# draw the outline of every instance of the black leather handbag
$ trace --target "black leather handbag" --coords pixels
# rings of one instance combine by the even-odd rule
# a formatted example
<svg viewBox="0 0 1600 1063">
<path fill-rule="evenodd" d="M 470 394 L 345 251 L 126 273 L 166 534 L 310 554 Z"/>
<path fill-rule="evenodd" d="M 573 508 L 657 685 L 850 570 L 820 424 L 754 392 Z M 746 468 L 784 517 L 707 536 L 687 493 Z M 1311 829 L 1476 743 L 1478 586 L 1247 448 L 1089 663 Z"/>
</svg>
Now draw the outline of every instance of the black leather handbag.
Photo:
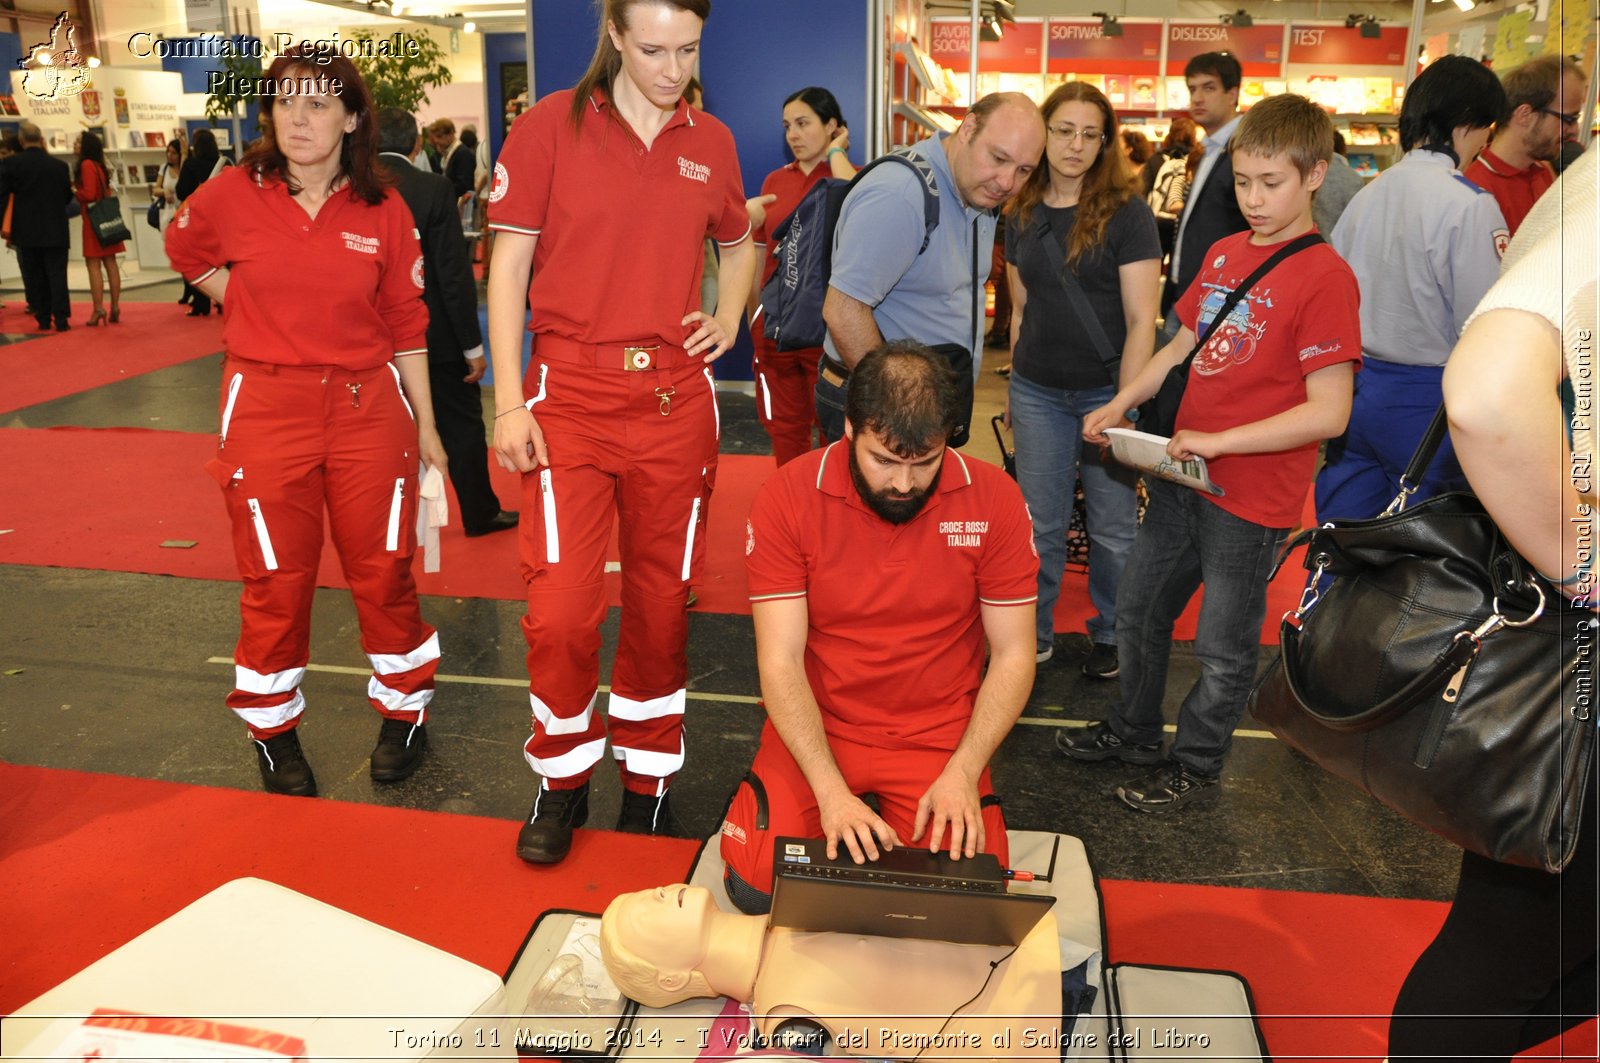
<svg viewBox="0 0 1600 1063">
<path fill-rule="evenodd" d="M 1491 860 L 1559 872 L 1575 850 L 1594 749 L 1595 613 L 1571 608 L 1508 544 L 1476 498 L 1463 492 L 1439 495 L 1407 509 L 1405 504 L 1442 439 L 1446 423 L 1442 406 L 1402 478 L 1402 493 L 1380 517 L 1336 522 L 1300 534 L 1286 546 L 1278 564 L 1297 546 L 1308 543 L 1305 564 L 1313 573 L 1300 606 L 1282 619 L 1280 653 L 1249 694 L 1250 711 L 1286 743 L 1419 825 Z"/>
</svg>

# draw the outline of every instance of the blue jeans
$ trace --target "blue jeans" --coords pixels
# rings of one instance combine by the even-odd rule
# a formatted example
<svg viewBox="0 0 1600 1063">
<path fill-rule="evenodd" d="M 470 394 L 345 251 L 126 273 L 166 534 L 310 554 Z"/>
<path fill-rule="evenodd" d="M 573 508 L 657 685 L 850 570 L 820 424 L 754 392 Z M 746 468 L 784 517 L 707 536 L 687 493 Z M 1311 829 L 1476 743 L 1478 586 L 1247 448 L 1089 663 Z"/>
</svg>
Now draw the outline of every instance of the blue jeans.
<svg viewBox="0 0 1600 1063">
<path fill-rule="evenodd" d="M 1116 607 L 1119 583 L 1137 531 L 1136 473 L 1102 454 L 1099 447 L 1083 447 L 1081 435 L 1083 417 L 1107 403 L 1116 393 L 1112 386 L 1077 391 L 1040 386 L 1012 372 L 1009 388 L 1010 415 L 1016 450 L 1017 478 L 1033 520 L 1034 543 L 1039 557 L 1037 643 L 1041 651 L 1053 643 L 1053 610 L 1057 601 L 1067 552 L 1066 538 L 1080 463 L 1085 495 L 1087 529 L 1091 543 L 1089 593 L 1097 614 L 1086 623 L 1092 642 L 1117 645 Z"/>
<path fill-rule="evenodd" d="M 1121 702 L 1109 721 L 1112 732 L 1128 742 L 1153 745 L 1162 739 L 1164 697 L 1174 623 L 1202 583 L 1205 589 L 1193 648 L 1202 673 L 1182 702 L 1171 756 L 1200 775 L 1218 776 L 1256 672 L 1269 572 L 1289 529 L 1265 527 L 1232 515 L 1191 489 L 1148 479 L 1149 502 L 1125 571 L 1118 602 Z"/>
</svg>

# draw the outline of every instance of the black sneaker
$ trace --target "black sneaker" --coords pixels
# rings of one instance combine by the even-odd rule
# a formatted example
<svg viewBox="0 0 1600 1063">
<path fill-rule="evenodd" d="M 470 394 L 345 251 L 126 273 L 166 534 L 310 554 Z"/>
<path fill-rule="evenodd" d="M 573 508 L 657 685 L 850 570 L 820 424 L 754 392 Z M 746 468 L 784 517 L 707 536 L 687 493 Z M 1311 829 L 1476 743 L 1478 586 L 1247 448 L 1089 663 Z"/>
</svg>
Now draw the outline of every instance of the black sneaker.
<svg viewBox="0 0 1600 1063">
<path fill-rule="evenodd" d="M 1139 744 L 1128 742 L 1116 735 L 1107 723 L 1102 722 L 1084 727 L 1067 728 L 1057 731 L 1055 741 L 1058 750 L 1071 759 L 1088 762 L 1115 760 L 1134 765 L 1147 765 L 1159 763 L 1162 758 L 1159 744 Z"/>
<path fill-rule="evenodd" d="M 291 729 L 265 740 L 252 739 L 266 792 L 285 795 L 313 797 L 317 795 L 317 785 L 311 767 L 305 759 L 298 738 L 297 729 Z"/>
<path fill-rule="evenodd" d="M 1113 679 L 1119 675 L 1119 666 L 1118 649 L 1116 645 L 1100 643 L 1093 643 L 1090 653 L 1082 667 L 1083 674 L 1091 678 L 1104 679 Z"/>
<path fill-rule="evenodd" d="M 589 786 L 587 782 L 574 789 L 549 789 L 542 780 L 528 820 L 522 826 L 517 839 L 517 856 L 528 863 L 551 864 L 560 862 L 570 850 L 573 830 L 587 822 Z"/>
<path fill-rule="evenodd" d="M 1186 804 L 1215 799 L 1220 794 L 1220 781 L 1219 777 L 1199 775 L 1180 762 L 1169 760 L 1147 776 L 1117 788 L 1117 796 L 1130 807 L 1143 812 L 1161 814 L 1173 812 Z"/>
<path fill-rule="evenodd" d="M 675 836 L 674 823 L 670 808 L 669 793 L 665 791 L 659 796 L 640 794 L 624 789 L 621 809 L 615 829 L 619 832 L 665 836 Z"/>
<path fill-rule="evenodd" d="M 384 717 L 376 745 L 371 754 L 370 774 L 373 781 L 392 782 L 404 780 L 414 772 L 421 760 L 427 744 L 426 725 L 400 719 Z"/>
</svg>

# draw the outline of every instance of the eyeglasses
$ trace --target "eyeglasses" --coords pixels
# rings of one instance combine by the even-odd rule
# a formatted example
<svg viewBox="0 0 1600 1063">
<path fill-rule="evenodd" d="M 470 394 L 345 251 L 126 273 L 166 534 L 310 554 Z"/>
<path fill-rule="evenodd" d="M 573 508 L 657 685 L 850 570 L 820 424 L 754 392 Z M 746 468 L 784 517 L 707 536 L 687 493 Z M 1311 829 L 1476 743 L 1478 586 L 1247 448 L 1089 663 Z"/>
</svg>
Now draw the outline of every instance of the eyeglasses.
<svg viewBox="0 0 1600 1063">
<path fill-rule="evenodd" d="M 1570 113 L 1557 111 L 1548 107 L 1543 107 L 1538 109 L 1540 113 L 1556 117 L 1564 126 L 1576 126 L 1580 119 L 1581 115 L 1577 113 Z"/>
<path fill-rule="evenodd" d="M 1091 128 L 1079 129 L 1070 125 L 1046 127 L 1051 137 L 1070 143 L 1075 142 L 1094 142 L 1103 143 L 1106 137 L 1102 130 Z"/>
</svg>

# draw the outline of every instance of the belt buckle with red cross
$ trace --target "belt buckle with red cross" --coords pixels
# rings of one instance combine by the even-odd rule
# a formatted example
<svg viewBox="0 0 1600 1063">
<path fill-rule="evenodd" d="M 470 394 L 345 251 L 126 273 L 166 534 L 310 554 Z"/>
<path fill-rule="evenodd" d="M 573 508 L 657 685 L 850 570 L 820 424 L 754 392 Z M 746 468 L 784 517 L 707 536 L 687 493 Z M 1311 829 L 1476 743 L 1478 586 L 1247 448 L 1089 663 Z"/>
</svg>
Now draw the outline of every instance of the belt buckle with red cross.
<svg viewBox="0 0 1600 1063">
<path fill-rule="evenodd" d="M 655 367 L 657 346 L 624 346 L 623 367 L 625 371 L 634 372 L 640 372 L 649 370 Z"/>
</svg>

